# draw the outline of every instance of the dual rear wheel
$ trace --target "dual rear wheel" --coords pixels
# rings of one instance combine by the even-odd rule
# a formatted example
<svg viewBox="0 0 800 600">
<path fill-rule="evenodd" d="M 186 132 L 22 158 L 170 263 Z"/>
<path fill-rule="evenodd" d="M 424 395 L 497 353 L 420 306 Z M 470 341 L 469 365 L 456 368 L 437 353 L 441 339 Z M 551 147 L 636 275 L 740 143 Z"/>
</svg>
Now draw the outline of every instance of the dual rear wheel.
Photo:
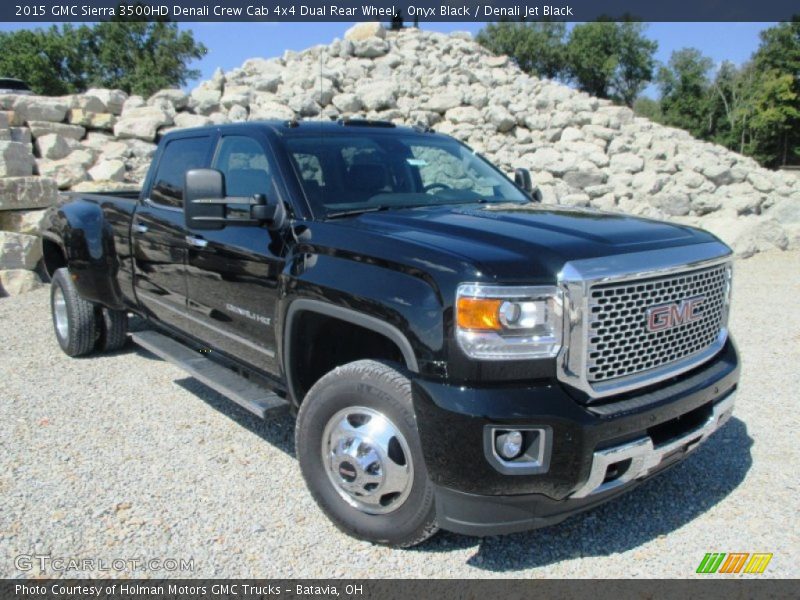
<svg viewBox="0 0 800 600">
<path fill-rule="evenodd" d="M 66 268 L 60 268 L 54 273 L 51 284 L 51 310 L 56 337 L 60 347 L 68 355 L 74 357 L 86 355 L 93 351 L 109 352 L 122 348 L 127 341 L 128 319 L 125 311 L 118 311 L 99 306 L 84 299 L 80 296 L 70 275 Z"/>
</svg>

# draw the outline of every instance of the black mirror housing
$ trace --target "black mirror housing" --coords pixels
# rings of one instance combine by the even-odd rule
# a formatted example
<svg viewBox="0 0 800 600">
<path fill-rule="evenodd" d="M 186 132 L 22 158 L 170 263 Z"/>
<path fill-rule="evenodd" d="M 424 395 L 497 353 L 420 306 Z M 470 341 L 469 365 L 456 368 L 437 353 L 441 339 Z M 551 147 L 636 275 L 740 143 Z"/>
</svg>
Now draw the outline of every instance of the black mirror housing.
<svg viewBox="0 0 800 600">
<path fill-rule="evenodd" d="M 523 168 L 516 168 L 514 174 L 514 180 L 515 184 L 530 196 L 533 201 L 537 202 L 541 202 L 542 198 L 540 190 L 533 185 L 529 169 Z"/>
<path fill-rule="evenodd" d="M 264 194 L 255 194 L 249 197 L 236 197 L 226 196 L 225 178 L 222 172 L 212 169 L 193 169 L 186 172 L 184 191 L 184 208 L 186 227 L 191 230 L 218 230 L 232 224 L 254 226 L 265 224 L 271 230 L 281 229 L 285 224 L 287 216 L 283 203 L 278 200 L 270 202 Z"/>
<path fill-rule="evenodd" d="M 529 170 L 524 168 L 516 168 L 514 174 L 514 183 L 529 195 L 533 189 L 531 176 Z"/>
<path fill-rule="evenodd" d="M 224 176 L 220 171 L 212 169 L 193 169 L 186 172 L 184 186 L 184 210 L 186 227 L 191 230 L 218 230 L 225 227 L 225 187 Z"/>
</svg>

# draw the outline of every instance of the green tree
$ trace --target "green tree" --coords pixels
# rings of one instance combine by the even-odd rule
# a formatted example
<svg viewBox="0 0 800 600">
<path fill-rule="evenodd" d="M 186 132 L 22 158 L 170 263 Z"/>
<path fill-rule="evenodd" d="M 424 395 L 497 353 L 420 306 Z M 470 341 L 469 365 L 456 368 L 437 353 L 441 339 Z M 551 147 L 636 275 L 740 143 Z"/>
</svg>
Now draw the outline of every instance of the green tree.
<svg viewBox="0 0 800 600">
<path fill-rule="evenodd" d="M 45 29 L 24 30 L 0 33 L 0 71 L 4 76 L 15 77 L 26 81 L 36 93 L 48 95 L 57 95 L 86 90 L 87 60 L 91 43 L 91 30 L 86 26 L 74 27 L 70 25 L 65 25 L 60 29 L 55 26 Z"/>
<path fill-rule="evenodd" d="M 107 21 L 94 26 L 94 61 L 91 78 L 92 85 L 123 89 L 127 92 L 147 96 L 160 89 L 184 85 L 190 80 L 199 77 L 199 70 L 189 68 L 188 63 L 192 60 L 201 58 L 208 52 L 204 45 L 195 41 L 190 31 L 179 31 L 176 24 L 163 21 L 148 22 L 122 21 Z"/>
<path fill-rule="evenodd" d="M 661 122 L 663 118 L 660 102 L 651 98 L 645 97 L 638 97 L 634 103 L 633 109 L 637 115 L 651 120 L 657 122 Z"/>
<path fill-rule="evenodd" d="M 566 28 L 565 23 L 544 21 L 528 23 L 522 22 L 506 22 L 490 23 L 478 33 L 477 41 L 492 52 L 499 55 L 505 54 L 512 58 L 523 71 L 536 76 L 554 79 L 560 78 L 565 74 L 566 52 L 565 42 Z"/>
<path fill-rule="evenodd" d="M 750 153 L 763 164 L 773 167 L 799 162 L 800 153 L 800 98 L 795 90 L 797 82 L 793 75 L 773 69 L 760 74 L 757 86 L 752 96 L 751 141 Z"/>
<path fill-rule="evenodd" d="M 618 53 L 619 58 L 618 66 L 613 78 L 612 84 L 616 97 L 629 106 L 633 106 L 635 100 L 653 78 L 656 65 L 654 56 L 658 46 L 657 42 L 643 37 L 643 24 L 632 22 L 617 23 Z"/>
<path fill-rule="evenodd" d="M 758 78 L 758 74 L 751 62 L 739 67 L 728 61 L 724 61 L 718 70 L 707 92 L 706 107 L 708 114 L 709 132 L 708 139 L 742 153 L 747 151 L 753 107 L 753 96 Z"/>
<path fill-rule="evenodd" d="M 771 166 L 786 164 L 800 164 L 800 17 L 795 17 L 792 22 L 778 24 L 761 32 L 761 44 L 751 60 L 759 74 L 757 89 L 754 93 L 754 113 L 753 117 L 754 139 L 753 152 L 758 159 Z"/>
<path fill-rule="evenodd" d="M 88 26 L 74 27 L 68 24 L 59 27 L 0 33 L 0 74 L 25 80 L 37 94 L 59 95 L 84 91 L 89 87 L 98 86 L 124 89 L 128 93 L 148 95 L 161 88 L 185 85 L 190 80 L 199 76 L 199 71 L 188 68 L 188 62 L 206 55 L 207 49 L 195 41 L 191 32 L 181 32 L 173 22 L 150 22 L 110 21 Z"/>
<path fill-rule="evenodd" d="M 800 16 L 795 16 L 792 22 L 782 23 L 760 32 L 761 44 L 752 58 L 759 69 L 773 69 L 783 73 L 793 74 L 796 79 L 800 79 Z"/>
<path fill-rule="evenodd" d="M 601 98 L 609 98 L 632 106 L 637 97 L 652 78 L 655 67 L 654 55 L 657 49 L 657 42 L 646 38 L 643 33 L 644 27 L 641 23 L 627 22 L 598 21 L 576 25 L 571 31 L 567 44 L 567 69 L 570 78 L 582 90 Z"/>
<path fill-rule="evenodd" d="M 694 48 L 685 48 L 672 53 L 668 63 L 659 70 L 657 81 L 661 96 L 661 109 L 664 123 L 673 126 L 688 130 L 694 136 L 706 139 L 710 133 L 708 103 L 711 84 L 709 74 L 713 66 L 713 61 Z"/>
<path fill-rule="evenodd" d="M 571 31 L 567 47 L 568 57 L 568 69 L 571 79 L 575 81 L 580 89 L 600 98 L 611 98 L 611 82 L 619 62 L 616 35 L 616 24 L 611 22 L 577 24 Z"/>
</svg>

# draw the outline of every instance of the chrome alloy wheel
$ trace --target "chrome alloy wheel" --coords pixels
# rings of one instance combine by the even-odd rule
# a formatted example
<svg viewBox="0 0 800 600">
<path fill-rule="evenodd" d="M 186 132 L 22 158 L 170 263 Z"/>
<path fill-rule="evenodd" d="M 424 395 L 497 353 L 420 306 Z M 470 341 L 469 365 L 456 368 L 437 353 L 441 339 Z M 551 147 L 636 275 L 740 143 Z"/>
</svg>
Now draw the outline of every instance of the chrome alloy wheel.
<svg viewBox="0 0 800 600">
<path fill-rule="evenodd" d="M 56 286 L 53 299 L 53 316 L 56 330 L 60 338 L 66 340 L 68 339 L 69 331 L 69 325 L 66 301 L 64 297 L 63 291 L 60 286 Z"/>
<path fill-rule="evenodd" d="M 404 436 L 392 421 L 382 413 L 370 408 L 355 406 L 340 410 L 329 420 L 323 432 L 322 458 L 328 478 L 342 498 L 352 506 L 368 514 L 386 514 L 398 509 L 406 500 L 411 490 L 413 478 L 413 464 L 408 444 Z"/>
</svg>

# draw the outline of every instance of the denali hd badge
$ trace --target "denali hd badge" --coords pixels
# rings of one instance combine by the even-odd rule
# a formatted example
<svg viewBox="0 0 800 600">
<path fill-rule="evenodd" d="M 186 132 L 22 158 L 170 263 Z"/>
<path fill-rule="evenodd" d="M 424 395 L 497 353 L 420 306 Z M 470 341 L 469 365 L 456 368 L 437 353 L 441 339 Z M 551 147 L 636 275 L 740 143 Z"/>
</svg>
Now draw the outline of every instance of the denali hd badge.
<svg viewBox="0 0 800 600">
<path fill-rule="evenodd" d="M 646 310 L 647 323 L 646 327 L 649 332 L 654 332 L 663 331 L 684 324 L 698 320 L 702 317 L 702 313 L 701 309 L 706 299 L 705 295 L 701 295 L 686 299 L 679 303 L 668 303 L 651 307 Z"/>
<path fill-rule="evenodd" d="M 226 309 L 231 312 L 238 314 L 247 318 L 261 323 L 268 326 L 272 323 L 270 318 L 253 312 L 247 309 L 228 303 L 226 305 Z"/>
</svg>

